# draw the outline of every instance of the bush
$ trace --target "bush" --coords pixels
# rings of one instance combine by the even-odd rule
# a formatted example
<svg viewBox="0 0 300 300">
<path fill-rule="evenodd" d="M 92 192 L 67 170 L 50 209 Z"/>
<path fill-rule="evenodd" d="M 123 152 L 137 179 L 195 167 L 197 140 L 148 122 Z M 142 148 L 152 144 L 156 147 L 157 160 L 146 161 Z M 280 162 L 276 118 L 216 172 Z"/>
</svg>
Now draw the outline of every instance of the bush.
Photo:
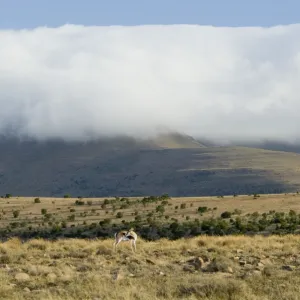
<svg viewBox="0 0 300 300">
<path fill-rule="evenodd" d="M 92 200 L 88 200 L 87 203 L 90 207 L 93 203 Z"/>
<path fill-rule="evenodd" d="M 71 221 L 75 221 L 75 215 L 73 214 L 69 216 L 68 215 L 68 220 Z"/>
<path fill-rule="evenodd" d="M 5 198 L 11 198 L 13 196 L 11 194 L 7 194 L 6 193 Z"/>
<path fill-rule="evenodd" d="M 122 212 L 118 212 L 116 215 L 116 218 L 122 218 L 123 217 L 123 213 Z"/>
<path fill-rule="evenodd" d="M 232 214 L 232 213 L 228 211 L 224 211 L 226 212 L 221 213 L 221 218 L 225 218 L 223 219 L 227 218 L 230 218 Z"/>
<path fill-rule="evenodd" d="M 70 194 L 66 194 L 62 197 L 67 198 L 71 198 Z"/>
<path fill-rule="evenodd" d="M 105 225 L 109 225 L 111 223 L 111 219 L 107 219 L 107 218 L 99 222 L 99 225 L 104 226 Z"/>
<path fill-rule="evenodd" d="M 184 203 L 183 202 L 180 206 L 180 209 L 185 209 L 186 208 L 186 204 Z"/>
<path fill-rule="evenodd" d="M 15 210 L 14 212 L 13 210 L 13 217 L 16 218 L 19 216 L 20 212 L 19 210 Z"/>
<path fill-rule="evenodd" d="M 83 205 L 86 203 L 84 201 L 80 200 L 76 200 L 75 203 L 75 205 Z"/>
<path fill-rule="evenodd" d="M 165 212 L 165 209 L 163 205 L 160 205 L 156 207 L 156 212 L 158 212 L 162 214 Z"/>
<path fill-rule="evenodd" d="M 40 198 L 35 198 L 34 201 L 34 203 L 41 203 L 41 202 Z"/>
<path fill-rule="evenodd" d="M 43 208 L 41 210 L 41 214 L 45 215 L 47 213 L 47 209 Z"/>
<path fill-rule="evenodd" d="M 204 213 L 208 211 L 208 208 L 206 206 L 202 207 L 200 207 L 202 206 L 198 207 L 198 212 L 200 213 Z"/>
</svg>

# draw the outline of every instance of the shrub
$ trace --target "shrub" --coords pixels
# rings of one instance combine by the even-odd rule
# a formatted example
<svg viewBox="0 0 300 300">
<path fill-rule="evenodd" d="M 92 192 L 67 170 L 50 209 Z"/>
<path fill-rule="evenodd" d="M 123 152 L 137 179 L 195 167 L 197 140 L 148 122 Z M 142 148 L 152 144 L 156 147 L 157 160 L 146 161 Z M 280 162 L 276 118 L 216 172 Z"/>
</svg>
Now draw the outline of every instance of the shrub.
<svg viewBox="0 0 300 300">
<path fill-rule="evenodd" d="M 221 213 L 221 218 L 225 218 L 223 219 L 227 218 L 230 218 L 232 214 L 232 213 L 228 211 L 224 211 L 226 212 Z"/>
<path fill-rule="evenodd" d="M 158 212 L 162 214 L 165 212 L 165 209 L 163 205 L 158 205 L 156 208 L 156 212 Z"/>
<path fill-rule="evenodd" d="M 90 207 L 93 203 L 92 200 L 88 200 L 87 203 Z"/>
<path fill-rule="evenodd" d="M 5 198 L 11 198 L 12 196 L 12 195 L 8 193 L 8 194 L 5 195 Z"/>
<path fill-rule="evenodd" d="M 184 203 L 183 202 L 180 206 L 180 209 L 185 209 L 186 208 L 186 204 Z"/>
<path fill-rule="evenodd" d="M 76 200 L 75 203 L 75 205 L 83 205 L 86 203 L 84 201 L 80 200 Z"/>
<path fill-rule="evenodd" d="M 15 210 L 14 212 L 13 210 L 13 217 L 16 218 L 19 216 L 20 212 L 19 210 Z"/>
<path fill-rule="evenodd" d="M 67 198 L 71 198 L 70 194 L 66 194 L 62 197 Z"/>
<path fill-rule="evenodd" d="M 43 208 L 41 210 L 41 214 L 45 215 L 47 213 L 47 209 Z"/>
<path fill-rule="evenodd" d="M 99 225 L 104 226 L 105 225 L 109 225 L 111 223 L 111 219 L 106 218 L 106 219 L 103 220 L 99 222 Z"/>
<path fill-rule="evenodd" d="M 68 216 L 68 220 L 71 221 L 75 221 L 75 214 L 71 214 L 73 215 Z"/>
<path fill-rule="evenodd" d="M 116 218 L 122 218 L 123 217 L 123 213 L 122 212 L 118 212 L 116 215 Z"/>
<path fill-rule="evenodd" d="M 198 206 L 198 212 L 200 213 L 204 213 L 208 211 L 208 209 L 205 205 L 204 207 L 200 206 L 199 208 Z"/>
<path fill-rule="evenodd" d="M 41 203 L 41 202 L 40 198 L 35 198 L 34 201 L 34 203 Z"/>
</svg>

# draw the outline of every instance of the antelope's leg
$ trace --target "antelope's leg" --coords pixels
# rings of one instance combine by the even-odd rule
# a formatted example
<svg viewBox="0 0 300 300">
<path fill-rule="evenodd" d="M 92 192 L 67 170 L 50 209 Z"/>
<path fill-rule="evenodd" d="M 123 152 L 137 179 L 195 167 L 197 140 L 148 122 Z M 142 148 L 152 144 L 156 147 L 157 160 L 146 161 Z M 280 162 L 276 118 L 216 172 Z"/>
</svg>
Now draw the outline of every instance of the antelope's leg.
<svg viewBox="0 0 300 300">
<path fill-rule="evenodd" d="M 118 244 L 122 241 L 121 239 L 114 242 L 114 249 L 116 252 Z"/>
<path fill-rule="evenodd" d="M 133 240 L 134 250 L 136 253 L 136 242 L 137 241 Z"/>
</svg>

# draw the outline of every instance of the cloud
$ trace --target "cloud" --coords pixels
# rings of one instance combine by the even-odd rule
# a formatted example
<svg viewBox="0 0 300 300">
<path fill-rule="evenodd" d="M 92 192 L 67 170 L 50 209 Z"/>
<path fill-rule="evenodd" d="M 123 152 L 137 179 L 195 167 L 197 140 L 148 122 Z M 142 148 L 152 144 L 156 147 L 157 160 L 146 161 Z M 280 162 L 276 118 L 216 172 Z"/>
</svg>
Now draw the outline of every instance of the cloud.
<svg viewBox="0 0 300 300">
<path fill-rule="evenodd" d="M 300 139 L 300 39 L 300 24 L 264 28 L 256 27 L 232 28 L 188 25 L 87 27 L 71 25 L 54 28 L 39 27 L 33 30 L 0 30 L 0 134 L 27 136 L 38 139 L 61 138 L 68 140 L 83 140 L 106 136 L 124 134 L 136 136 L 146 136 L 154 133 L 159 128 L 167 128 L 199 137 L 227 140 L 233 139 L 254 140 L 266 138 L 292 141 Z"/>
</svg>

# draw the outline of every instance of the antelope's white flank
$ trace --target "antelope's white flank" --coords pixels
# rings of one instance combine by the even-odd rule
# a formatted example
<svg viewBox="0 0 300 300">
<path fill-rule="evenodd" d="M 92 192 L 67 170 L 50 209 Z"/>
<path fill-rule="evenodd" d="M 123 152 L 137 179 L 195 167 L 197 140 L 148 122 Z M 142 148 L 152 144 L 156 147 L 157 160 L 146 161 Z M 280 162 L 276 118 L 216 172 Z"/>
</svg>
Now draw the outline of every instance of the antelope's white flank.
<svg viewBox="0 0 300 300">
<path fill-rule="evenodd" d="M 117 249 L 118 244 L 123 241 L 131 241 L 131 248 L 134 253 L 136 250 L 136 245 L 137 235 L 133 230 L 133 228 L 132 228 L 128 231 L 122 231 L 115 233 L 115 240 L 113 245 L 114 249 L 115 252 Z"/>
</svg>

